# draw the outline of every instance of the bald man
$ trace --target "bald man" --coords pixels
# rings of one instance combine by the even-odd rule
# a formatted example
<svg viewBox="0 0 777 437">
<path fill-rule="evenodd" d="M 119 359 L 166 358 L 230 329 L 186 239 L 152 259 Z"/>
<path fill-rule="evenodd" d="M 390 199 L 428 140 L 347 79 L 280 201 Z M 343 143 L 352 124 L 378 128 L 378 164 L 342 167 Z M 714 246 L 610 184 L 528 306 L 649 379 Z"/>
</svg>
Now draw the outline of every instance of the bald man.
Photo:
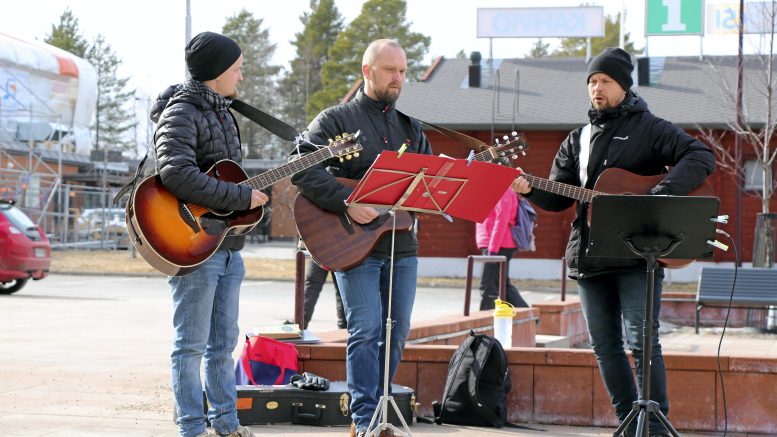
<svg viewBox="0 0 777 437">
<path fill-rule="evenodd" d="M 375 208 L 354 205 L 346 206 L 344 201 L 353 190 L 339 183 L 334 177 L 361 179 L 377 156 L 385 150 L 396 151 L 404 144 L 408 153 L 432 154 L 431 147 L 418 121 L 396 110 L 395 105 L 405 81 L 407 66 L 405 51 L 395 40 L 381 39 L 372 42 L 365 51 L 361 69 L 364 84 L 351 101 L 325 109 L 308 126 L 305 136 L 311 144 L 327 144 L 328 140 L 345 132 L 352 133 L 361 130 L 359 141 L 363 148 L 358 159 L 325 162 L 291 178 L 302 195 L 322 208 L 343 215 L 354 224 L 368 224 L 380 215 Z M 369 256 L 360 264 L 346 272 L 335 272 L 345 310 L 349 335 L 346 360 L 348 385 L 351 396 L 352 425 L 351 436 L 364 436 L 380 399 L 383 394 L 385 327 L 388 306 L 389 278 L 391 263 L 391 233 L 380 239 Z M 418 243 L 414 230 L 397 230 L 393 256 L 394 262 L 391 318 L 395 321 L 391 334 L 389 380 L 393 378 L 401 357 L 409 329 L 416 288 Z M 295 150 L 294 154 L 311 152 L 315 146 L 307 145 Z M 384 430 L 380 435 L 390 435 L 392 431 Z"/>
</svg>

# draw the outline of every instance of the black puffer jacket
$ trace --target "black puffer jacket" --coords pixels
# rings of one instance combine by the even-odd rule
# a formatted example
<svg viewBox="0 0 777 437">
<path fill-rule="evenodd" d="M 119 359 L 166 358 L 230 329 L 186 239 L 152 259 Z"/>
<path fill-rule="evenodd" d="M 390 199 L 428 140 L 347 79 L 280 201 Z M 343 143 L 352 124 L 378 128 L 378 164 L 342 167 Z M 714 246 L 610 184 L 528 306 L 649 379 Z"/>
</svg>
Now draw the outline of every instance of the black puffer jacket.
<svg viewBox="0 0 777 437">
<path fill-rule="evenodd" d="M 313 120 L 304 134 L 305 138 L 313 144 L 326 145 L 328 140 L 344 133 L 353 133 L 362 130 L 357 142 L 364 147 L 358 158 L 341 162 L 337 159 L 326 161 L 292 177 L 292 181 L 298 188 L 301 194 L 324 209 L 339 213 L 345 213 L 347 207 L 344 202 L 353 190 L 338 183 L 333 177 L 361 179 L 380 153 L 386 150 L 398 150 L 403 143 L 407 144 L 407 152 L 423 154 L 432 154 L 431 146 L 418 121 L 397 111 L 394 104 L 388 104 L 371 99 L 360 89 L 352 101 L 325 109 Z M 414 232 L 397 232 L 394 257 L 399 258 L 417 254 L 418 243 Z M 386 257 L 390 254 L 390 232 L 376 244 L 371 256 Z M 313 147 L 308 145 L 299 147 L 302 154 L 312 151 Z"/>
<path fill-rule="evenodd" d="M 701 142 L 683 130 L 649 112 L 646 101 L 631 91 L 619 107 L 600 112 L 592 109 L 588 112 L 592 125 L 590 147 L 592 151 L 589 159 L 586 188 L 592 188 L 600 174 L 607 168 L 621 168 L 640 175 L 656 175 L 667 173 L 663 179 L 651 192 L 655 194 L 686 195 L 700 185 L 715 169 L 715 158 L 713 152 Z M 585 277 L 618 270 L 644 270 L 644 261 L 637 259 L 590 258 L 584 255 L 588 242 L 587 204 L 579 203 L 566 252 L 569 274 L 571 278 Z M 549 179 L 576 186 L 581 186 L 579 154 L 581 127 L 571 132 L 561 145 L 554 160 Z M 546 210 L 561 211 L 573 205 L 574 200 L 534 188 L 526 197 L 533 203 Z"/>
<path fill-rule="evenodd" d="M 240 163 L 242 159 L 239 134 L 234 116 L 227 109 L 218 113 L 203 96 L 189 92 L 179 85 L 170 87 L 159 95 L 152 107 L 150 117 L 157 125 L 154 137 L 156 148 L 157 170 L 164 186 L 179 199 L 217 210 L 228 211 L 240 211 L 250 209 L 251 187 L 219 180 L 205 174 L 218 160 L 228 159 Z M 244 246 L 245 236 L 228 236 L 219 248 L 239 250 Z"/>
</svg>

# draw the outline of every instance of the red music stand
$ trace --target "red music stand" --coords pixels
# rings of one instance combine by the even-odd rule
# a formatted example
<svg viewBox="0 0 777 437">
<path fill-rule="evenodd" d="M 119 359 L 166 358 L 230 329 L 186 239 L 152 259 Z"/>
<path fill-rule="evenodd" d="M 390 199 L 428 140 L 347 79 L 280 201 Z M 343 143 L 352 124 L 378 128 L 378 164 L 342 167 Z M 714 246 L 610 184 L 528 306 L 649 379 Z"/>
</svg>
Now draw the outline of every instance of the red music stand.
<svg viewBox="0 0 777 437">
<path fill-rule="evenodd" d="M 438 214 L 477 222 L 483 222 L 510 184 L 521 173 L 516 169 L 484 162 L 412 153 L 405 153 L 398 156 L 398 152 L 384 151 L 378 157 L 346 201 L 347 204 Z"/>
<path fill-rule="evenodd" d="M 388 208 L 393 220 L 391 239 L 391 257 L 386 331 L 383 391 L 378 407 L 368 427 L 369 435 L 377 437 L 383 429 L 390 429 L 399 435 L 412 436 L 408 427 L 393 398 L 389 393 L 389 369 L 391 332 L 393 324 L 391 313 L 393 286 L 394 249 L 396 226 L 395 210 L 401 210 L 437 214 L 441 215 L 450 221 L 455 217 L 473 221 L 483 221 L 494 207 L 512 181 L 519 175 L 519 171 L 508 167 L 476 161 L 410 153 L 384 151 L 378 157 L 346 201 L 347 204 L 380 208 Z M 388 422 L 388 403 L 392 406 L 403 426 L 404 432 Z"/>
</svg>

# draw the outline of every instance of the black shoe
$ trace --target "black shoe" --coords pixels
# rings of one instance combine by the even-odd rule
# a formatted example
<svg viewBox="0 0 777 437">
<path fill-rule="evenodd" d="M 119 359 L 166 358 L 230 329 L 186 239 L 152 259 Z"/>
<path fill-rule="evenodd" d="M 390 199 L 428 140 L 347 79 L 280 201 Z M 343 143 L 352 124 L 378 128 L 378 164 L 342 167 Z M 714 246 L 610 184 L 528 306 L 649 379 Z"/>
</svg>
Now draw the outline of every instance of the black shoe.
<svg viewBox="0 0 777 437">
<path fill-rule="evenodd" d="M 337 325 L 338 329 L 346 329 L 347 327 L 347 322 L 344 320 L 338 320 Z"/>
</svg>

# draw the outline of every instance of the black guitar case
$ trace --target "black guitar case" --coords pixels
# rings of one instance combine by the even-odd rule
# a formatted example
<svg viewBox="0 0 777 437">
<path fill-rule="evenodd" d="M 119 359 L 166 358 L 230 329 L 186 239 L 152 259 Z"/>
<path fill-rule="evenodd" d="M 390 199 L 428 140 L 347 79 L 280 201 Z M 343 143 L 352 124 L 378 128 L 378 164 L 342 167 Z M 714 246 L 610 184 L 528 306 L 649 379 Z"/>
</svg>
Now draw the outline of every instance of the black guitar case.
<svg viewBox="0 0 777 437">
<path fill-rule="evenodd" d="M 321 426 L 350 426 L 352 420 L 350 408 L 351 398 L 345 381 L 332 381 L 328 390 L 324 391 L 304 390 L 292 385 L 237 385 L 237 405 L 238 419 L 242 425 L 257 425 L 281 423 Z M 412 425 L 417 410 L 415 391 L 408 387 L 392 384 L 392 396 L 408 426 Z M 388 404 L 389 422 L 401 428 L 401 423 L 396 415 L 393 406 Z"/>
</svg>

